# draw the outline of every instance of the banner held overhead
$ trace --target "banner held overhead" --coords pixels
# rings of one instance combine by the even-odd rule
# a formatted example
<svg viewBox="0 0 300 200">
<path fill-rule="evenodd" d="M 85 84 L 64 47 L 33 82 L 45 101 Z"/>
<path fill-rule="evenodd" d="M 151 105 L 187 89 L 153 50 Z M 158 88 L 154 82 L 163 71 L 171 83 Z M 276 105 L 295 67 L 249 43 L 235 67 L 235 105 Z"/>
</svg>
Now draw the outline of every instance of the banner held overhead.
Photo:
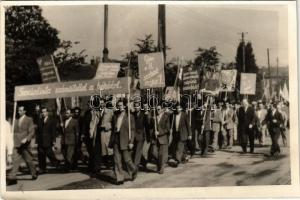
<svg viewBox="0 0 300 200">
<path fill-rule="evenodd" d="M 98 80 L 102 79 L 117 78 L 118 73 L 120 69 L 120 63 L 99 63 L 96 74 L 94 78 L 94 79 L 98 79 Z"/>
<path fill-rule="evenodd" d="M 139 54 L 138 57 L 139 72 L 140 80 L 140 85 L 141 89 L 154 88 L 158 88 L 165 87 L 165 83 L 164 62 L 163 55 L 161 52 L 159 53 Z"/>
<path fill-rule="evenodd" d="M 14 100 L 17 101 L 25 100 L 48 99 L 60 97 L 85 96 L 89 96 L 97 94 L 100 91 L 106 92 L 110 94 L 127 93 L 129 92 L 128 87 L 129 77 L 123 77 L 125 78 L 112 79 L 92 80 L 78 81 L 74 81 L 55 83 L 41 84 L 33 85 L 15 86 L 15 93 Z"/>
<path fill-rule="evenodd" d="M 242 94 L 255 95 L 256 87 L 256 74 L 254 73 L 241 73 L 240 88 L 240 94 Z"/>
</svg>

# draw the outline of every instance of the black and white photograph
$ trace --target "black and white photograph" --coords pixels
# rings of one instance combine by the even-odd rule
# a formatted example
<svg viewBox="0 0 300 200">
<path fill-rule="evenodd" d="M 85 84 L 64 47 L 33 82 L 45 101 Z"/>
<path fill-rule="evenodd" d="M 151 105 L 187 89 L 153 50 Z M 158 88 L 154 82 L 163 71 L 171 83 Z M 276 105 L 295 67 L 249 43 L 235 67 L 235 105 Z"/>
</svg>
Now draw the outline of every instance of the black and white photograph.
<svg viewBox="0 0 300 200">
<path fill-rule="evenodd" d="M 296 195 L 295 188 L 299 187 L 298 104 L 298 92 L 296 1 L 274 2 L 201 2 L 113 2 L 16 2 L 4 2 L 1 6 L 1 140 L 1 194 L 3 199 L 10 199 L 9 194 L 45 191 L 51 192 L 90 191 L 81 197 L 72 194 L 74 199 L 86 199 L 96 191 L 98 196 L 90 198 L 101 197 L 102 191 L 116 191 L 120 199 L 128 191 L 139 192 L 143 196 L 142 190 L 129 189 L 152 189 L 147 192 L 154 198 L 156 189 L 168 198 L 177 196 L 166 196 L 173 191 L 188 189 L 193 197 L 193 189 L 222 197 L 222 186 L 225 191 L 223 198 L 235 193 L 240 195 L 249 187 L 249 193 L 245 197 L 255 197 L 254 186 L 258 190 L 257 195 L 269 194 L 267 190 L 274 188 L 274 194 L 280 195 L 280 187 L 292 192 L 285 195 Z M 64 199 L 63 193 L 57 193 L 56 198 Z M 188 192 L 177 197 L 189 197 Z"/>
</svg>

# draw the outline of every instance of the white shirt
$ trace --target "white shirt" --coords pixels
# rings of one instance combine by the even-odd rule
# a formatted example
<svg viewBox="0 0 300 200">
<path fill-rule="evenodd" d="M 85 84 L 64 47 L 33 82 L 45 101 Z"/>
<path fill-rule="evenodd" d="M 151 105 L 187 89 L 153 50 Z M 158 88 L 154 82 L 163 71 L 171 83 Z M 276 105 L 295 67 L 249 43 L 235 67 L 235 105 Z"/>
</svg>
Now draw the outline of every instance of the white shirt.
<svg viewBox="0 0 300 200">
<path fill-rule="evenodd" d="M 48 116 L 44 118 L 44 122 L 45 124 L 48 118 Z"/>
<path fill-rule="evenodd" d="M 157 118 L 157 122 L 159 123 L 163 114 L 164 113 L 162 113 L 158 115 Z"/>
<path fill-rule="evenodd" d="M 90 123 L 90 127 L 89 132 L 91 137 L 94 136 L 94 135 L 97 130 L 97 125 L 99 121 L 99 115 L 100 115 L 98 111 L 96 111 L 92 110 L 91 112 L 92 118 Z"/>
<path fill-rule="evenodd" d="M 70 118 L 68 118 L 65 122 L 65 129 L 67 127 L 72 118 L 71 116 Z"/>
<path fill-rule="evenodd" d="M 119 132 L 121 128 L 122 123 L 124 115 L 125 115 L 125 112 L 123 112 L 118 116 L 117 121 L 117 132 Z"/>
<path fill-rule="evenodd" d="M 175 118 L 175 126 L 177 132 L 179 128 L 179 126 L 181 114 L 181 112 L 177 114 Z"/>
<path fill-rule="evenodd" d="M 21 126 L 23 119 L 24 121 L 25 115 L 24 115 L 20 117 L 18 121 L 18 126 Z"/>
</svg>

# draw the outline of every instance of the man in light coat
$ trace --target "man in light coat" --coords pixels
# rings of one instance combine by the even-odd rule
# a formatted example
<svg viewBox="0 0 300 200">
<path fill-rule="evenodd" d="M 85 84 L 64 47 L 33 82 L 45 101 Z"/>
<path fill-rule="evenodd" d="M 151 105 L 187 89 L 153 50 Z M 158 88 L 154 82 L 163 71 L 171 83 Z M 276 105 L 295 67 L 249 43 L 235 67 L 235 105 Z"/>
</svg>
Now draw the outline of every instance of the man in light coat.
<svg viewBox="0 0 300 200">
<path fill-rule="evenodd" d="M 13 130 L 14 136 L 14 141 L 13 158 L 12 163 L 13 161 L 13 166 L 11 171 L 8 175 L 7 180 L 7 185 L 16 184 L 17 184 L 17 180 L 16 176 L 20 165 L 22 161 L 23 158 L 29 168 L 29 169 L 32 176 L 32 180 L 36 180 L 38 176 L 31 152 L 30 151 L 30 143 L 35 133 L 33 120 L 32 118 L 27 116 L 26 114 L 26 110 L 24 106 L 19 106 L 18 110 L 19 118 L 15 121 L 15 125 Z"/>
</svg>

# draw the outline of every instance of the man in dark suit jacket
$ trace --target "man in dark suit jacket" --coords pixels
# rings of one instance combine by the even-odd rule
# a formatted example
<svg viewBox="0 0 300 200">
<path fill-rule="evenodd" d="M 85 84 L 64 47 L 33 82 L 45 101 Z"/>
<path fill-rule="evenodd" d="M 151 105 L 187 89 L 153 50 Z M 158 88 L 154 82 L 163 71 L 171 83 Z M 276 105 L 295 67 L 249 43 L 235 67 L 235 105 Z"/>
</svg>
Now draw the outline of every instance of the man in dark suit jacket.
<svg viewBox="0 0 300 200">
<path fill-rule="evenodd" d="M 110 144 L 109 146 L 113 148 L 114 154 L 114 171 L 116 178 L 116 184 L 123 184 L 125 179 L 125 172 L 131 180 L 135 179 L 137 174 L 137 170 L 133 162 L 130 154 L 130 150 L 132 150 L 134 145 L 135 131 L 135 120 L 133 115 L 130 115 L 130 121 L 129 116 L 125 108 L 123 101 L 118 101 L 117 106 L 118 112 L 114 115 L 113 124 L 113 129 L 112 134 L 110 140 Z M 125 167 L 123 166 L 122 161 L 124 161 L 126 172 L 122 169 Z M 129 125 L 129 120 L 130 122 L 130 128 Z"/>
<path fill-rule="evenodd" d="M 272 141 L 272 143 L 270 152 L 271 156 L 277 156 L 280 152 L 280 148 L 278 142 L 278 140 L 281 134 L 281 129 L 283 126 L 284 120 L 282 115 L 278 110 L 278 106 L 276 102 L 273 102 L 271 106 L 271 109 L 269 110 L 265 120 L 263 122 L 264 125 L 266 122 Z"/>
<path fill-rule="evenodd" d="M 206 156 L 208 154 L 208 150 L 210 141 L 210 137 L 213 130 L 212 127 L 212 109 L 209 101 L 209 104 L 205 103 L 203 108 L 201 111 L 201 120 L 202 118 L 201 125 L 201 129 L 202 135 L 198 138 L 201 138 L 201 154 L 202 156 Z M 210 98 L 209 96 L 208 98 Z"/>
<path fill-rule="evenodd" d="M 172 126 L 173 138 L 174 144 L 176 148 L 175 155 L 175 159 L 177 163 L 177 165 L 181 162 L 183 158 L 183 154 L 185 147 L 185 145 L 187 140 L 191 140 L 192 136 L 190 128 L 189 123 L 188 115 L 183 111 L 182 112 L 182 108 L 180 104 L 177 104 L 176 107 L 176 111 L 175 113 L 173 127 Z M 174 156 L 174 151 L 173 153 L 173 158 Z"/>
<path fill-rule="evenodd" d="M 91 109 L 88 109 L 84 114 L 82 131 L 83 131 L 82 135 L 84 136 L 83 140 L 84 140 L 87 150 L 88 154 L 88 166 L 89 172 L 94 173 L 94 160 L 93 143 L 93 135 L 90 133 L 92 120 L 94 113 L 98 112 Z M 93 125 L 92 126 L 93 128 Z"/>
<path fill-rule="evenodd" d="M 153 120 L 156 120 L 157 128 L 156 126 L 157 131 L 153 127 L 154 134 L 152 134 L 155 138 L 156 143 L 158 150 L 157 169 L 157 170 L 159 174 L 163 174 L 164 173 L 164 169 L 168 159 L 168 144 L 169 144 L 168 140 L 168 136 L 170 128 L 170 124 L 169 115 L 165 113 L 161 106 L 157 106 L 157 114 L 156 118 L 152 119 L 152 127 L 154 125 L 154 121 Z"/>
<path fill-rule="evenodd" d="M 145 139 L 150 137 L 148 119 L 144 112 L 141 111 L 141 103 L 139 102 L 134 102 L 134 106 L 135 112 L 134 111 L 135 123 L 135 130 L 134 149 L 134 163 L 137 169 L 139 168 L 139 166 L 141 159 L 143 151 L 143 147 Z"/>
<path fill-rule="evenodd" d="M 57 167 L 58 167 L 59 163 L 59 162 L 55 156 L 53 150 L 53 146 L 55 146 L 56 130 L 56 123 L 53 119 L 49 117 L 48 109 L 46 108 L 42 108 L 42 118 L 39 120 L 38 125 L 38 129 L 36 137 L 37 142 L 38 146 L 38 151 L 39 169 L 39 173 L 45 173 L 46 171 L 46 157 L 48 157 L 51 163 Z"/>
<path fill-rule="evenodd" d="M 33 180 L 37 179 L 37 173 L 35 164 L 34 164 L 32 155 L 29 148 L 30 142 L 34 135 L 34 124 L 32 118 L 26 116 L 26 110 L 24 106 L 19 106 L 18 111 L 19 117 L 20 118 L 15 121 L 15 125 L 13 129 L 14 139 L 13 161 L 13 166 L 11 172 L 8 174 L 7 185 L 15 184 L 17 183 L 16 176 L 18 170 L 23 158 L 29 168 Z"/>
<path fill-rule="evenodd" d="M 255 140 L 254 133 L 255 116 L 255 112 L 254 110 L 249 104 L 247 99 L 243 99 L 242 103 L 242 107 L 239 108 L 238 115 L 238 133 L 240 136 L 240 143 L 242 147 L 243 153 L 247 153 L 247 149 L 248 139 L 250 143 L 250 153 L 253 153 L 254 151 L 254 138 Z"/>
<path fill-rule="evenodd" d="M 67 109 L 65 115 L 66 118 L 63 124 L 63 130 L 62 145 L 63 153 L 65 160 L 65 170 L 67 173 L 70 169 L 73 163 L 76 146 L 78 140 L 79 130 L 79 125 L 77 120 L 72 118 L 72 116 L 71 109 Z"/>
</svg>

